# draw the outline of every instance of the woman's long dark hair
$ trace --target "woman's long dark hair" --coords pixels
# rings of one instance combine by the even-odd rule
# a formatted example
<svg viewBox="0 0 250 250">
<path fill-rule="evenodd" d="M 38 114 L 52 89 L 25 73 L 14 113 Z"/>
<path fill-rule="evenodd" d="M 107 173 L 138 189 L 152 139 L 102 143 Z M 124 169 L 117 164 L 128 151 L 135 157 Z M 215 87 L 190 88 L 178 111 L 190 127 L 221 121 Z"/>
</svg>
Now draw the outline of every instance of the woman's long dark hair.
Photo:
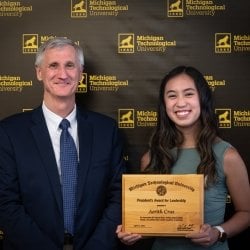
<svg viewBox="0 0 250 250">
<path fill-rule="evenodd" d="M 169 80 L 176 76 L 184 73 L 191 77 L 194 81 L 199 97 L 201 112 L 200 119 L 201 125 L 201 129 L 197 136 L 196 145 L 201 160 L 197 168 L 197 173 L 206 175 L 207 184 L 214 182 L 216 177 L 215 159 L 212 147 L 218 134 L 217 119 L 214 110 L 212 92 L 207 82 L 201 73 L 196 69 L 192 67 L 179 66 L 168 73 L 163 79 L 160 87 L 158 109 L 158 121 L 157 126 L 151 138 L 149 151 L 150 155 L 150 162 L 145 170 L 146 172 L 157 173 L 164 173 L 168 174 L 171 172 L 171 168 L 177 159 L 173 155 L 172 150 L 179 147 L 183 142 L 183 135 L 176 127 L 172 120 L 167 116 L 164 99 L 164 95 L 165 87 Z"/>
</svg>

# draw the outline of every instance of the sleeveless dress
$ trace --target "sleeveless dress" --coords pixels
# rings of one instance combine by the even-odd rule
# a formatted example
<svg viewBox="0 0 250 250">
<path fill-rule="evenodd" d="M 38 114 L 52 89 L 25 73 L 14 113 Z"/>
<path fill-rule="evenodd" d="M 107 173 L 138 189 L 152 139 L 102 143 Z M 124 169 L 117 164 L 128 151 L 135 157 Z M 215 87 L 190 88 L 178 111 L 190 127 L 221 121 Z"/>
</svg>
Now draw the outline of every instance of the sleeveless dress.
<svg viewBox="0 0 250 250">
<path fill-rule="evenodd" d="M 214 143 L 213 149 L 215 154 L 216 160 L 216 168 L 218 175 L 218 181 L 212 186 L 205 190 L 204 195 L 204 222 L 213 226 L 219 225 L 223 223 L 225 214 L 226 200 L 228 192 L 223 168 L 223 164 L 224 154 L 227 149 L 232 146 L 228 143 L 222 140 L 215 144 Z M 229 249 L 227 241 L 223 242 L 217 242 L 213 245 L 209 247 L 204 247 L 199 245 L 193 244 L 190 240 L 183 237 L 157 237 L 153 243 L 152 250 L 219 250 L 227 250 Z M 185 149 L 180 149 L 178 153 L 178 159 L 171 171 L 172 174 L 196 174 L 196 169 L 200 161 L 200 156 L 195 148 L 187 148 Z M 176 149 L 175 152 L 176 155 Z"/>
</svg>

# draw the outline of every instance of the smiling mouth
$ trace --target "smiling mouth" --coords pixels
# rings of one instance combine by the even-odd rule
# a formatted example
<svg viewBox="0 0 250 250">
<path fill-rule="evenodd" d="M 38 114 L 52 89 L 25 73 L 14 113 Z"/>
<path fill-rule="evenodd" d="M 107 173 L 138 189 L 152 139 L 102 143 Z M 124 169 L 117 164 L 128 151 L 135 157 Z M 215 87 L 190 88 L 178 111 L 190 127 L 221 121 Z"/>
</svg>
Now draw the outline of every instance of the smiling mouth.
<svg viewBox="0 0 250 250">
<path fill-rule="evenodd" d="M 72 83 L 68 82 L 56 82 L 56 84 L 61 85 L 70 85 Z"/>
<path fill-rule="evenodd" d="M 186 110 L 184 111 L 176 111 L 176 115 L 182 117 L 186 116 L 191 112 Z"/>
</svg>

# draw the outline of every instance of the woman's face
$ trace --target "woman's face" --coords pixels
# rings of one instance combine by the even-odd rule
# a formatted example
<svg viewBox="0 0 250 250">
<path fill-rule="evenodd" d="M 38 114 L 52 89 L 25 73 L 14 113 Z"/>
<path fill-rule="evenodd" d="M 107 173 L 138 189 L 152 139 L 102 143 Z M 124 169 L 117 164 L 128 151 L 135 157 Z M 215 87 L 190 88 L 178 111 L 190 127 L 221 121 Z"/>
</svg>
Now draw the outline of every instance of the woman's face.
<svg viewBox="0 0 250 250">
<path fill-rule="evenodd" d="M 200 124 L 199 120 L 201 112 L 199 97 L 198 93 L 193 80 L 191 77 L 184 73 L 170 79 L 165 86 L 164 97 L 166 112 L 169 117 L 175 124 L 180 130 L 187 128 L 193 128 Z"/>
</svg>

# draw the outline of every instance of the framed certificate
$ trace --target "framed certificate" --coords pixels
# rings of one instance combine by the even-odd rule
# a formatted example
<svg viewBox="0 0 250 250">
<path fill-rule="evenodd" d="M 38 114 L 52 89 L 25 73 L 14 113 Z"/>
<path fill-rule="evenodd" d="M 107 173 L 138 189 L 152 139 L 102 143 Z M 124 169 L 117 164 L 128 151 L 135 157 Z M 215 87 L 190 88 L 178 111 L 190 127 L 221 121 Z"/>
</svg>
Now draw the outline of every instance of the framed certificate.
<svg viewBox="0 0 250 250">
<path fill-rule="evenodd" d="M 122 227 L 125 232 L 137 233 L 146 236 L 183 236 L 189 233 L 198 232 L 203 223 L 204 209 L 204 176 L 196 174 L 175 175 L 157 174 L 152 175 L 148 174 L 124 174 L 122 180 Z"/>
</svg>

